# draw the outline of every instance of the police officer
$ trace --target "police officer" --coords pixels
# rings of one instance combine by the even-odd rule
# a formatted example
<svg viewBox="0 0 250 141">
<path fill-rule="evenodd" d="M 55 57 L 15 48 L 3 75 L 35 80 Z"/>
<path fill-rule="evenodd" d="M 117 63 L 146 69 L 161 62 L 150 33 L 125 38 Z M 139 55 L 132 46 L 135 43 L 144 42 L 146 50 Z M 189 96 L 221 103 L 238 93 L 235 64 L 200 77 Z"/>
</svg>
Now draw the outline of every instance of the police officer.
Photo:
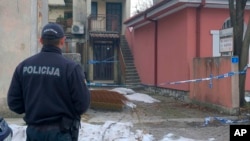
<svg viewBox="0 0 250 141">
<path fill-rule="evenodd" d="M 25 113 L 24 120 L 27 125 L 26 133 L 27 135 L 27 141 L 72 141 L 77 140 L 80 123 L 80 115 L 87 111 L 90 103 L 90 94 L 85 82 L 85 77 L 82 69 L 80 65 L 62 56 L 62 52 L 61 50 L 65 42 L 65 37 L 63 29 L 60 25 L 53 23 L 47 23 L 42 30 L 41 38 L 40 41 L 43 45 L 41 52 L 24 60 L 16 67 L 10 86 L 7 99 L 9 108 L 13 111 L 19 114 Z"/>
</svg>

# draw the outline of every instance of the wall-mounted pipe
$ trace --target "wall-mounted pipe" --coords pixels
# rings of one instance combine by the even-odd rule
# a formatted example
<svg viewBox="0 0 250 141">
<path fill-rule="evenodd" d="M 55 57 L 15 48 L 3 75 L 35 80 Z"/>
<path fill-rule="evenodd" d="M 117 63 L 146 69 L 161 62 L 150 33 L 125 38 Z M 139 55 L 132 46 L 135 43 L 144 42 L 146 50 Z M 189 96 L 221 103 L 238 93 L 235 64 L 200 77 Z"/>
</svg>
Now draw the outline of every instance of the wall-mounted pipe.
<svg viewBox="0 0 250 141">
<path fill-rule="evenodd" d="M 200 5 L 197 9 L 196 14 L 196 57 L 200 57 L 200 40 L 201 32 L 200 34 L 201 28 L 201 9 L 205 6 L 206 0 L 202 0 L 201 4 Z"/>
<path fill-rule="evenodd" d="M 151 19 L 147 17 L 146 13 L 148 12 L 146 11 L 145 10 L 144 19 L 148 21 L 154 22 L 154 86 L 158 87 L 157 86 L 158 80 L 158 56 L 157 58 L 158 54 L 158 40 L 157 42 L 158 36 L 158 21 L 156 20 Z"/>
</svg>

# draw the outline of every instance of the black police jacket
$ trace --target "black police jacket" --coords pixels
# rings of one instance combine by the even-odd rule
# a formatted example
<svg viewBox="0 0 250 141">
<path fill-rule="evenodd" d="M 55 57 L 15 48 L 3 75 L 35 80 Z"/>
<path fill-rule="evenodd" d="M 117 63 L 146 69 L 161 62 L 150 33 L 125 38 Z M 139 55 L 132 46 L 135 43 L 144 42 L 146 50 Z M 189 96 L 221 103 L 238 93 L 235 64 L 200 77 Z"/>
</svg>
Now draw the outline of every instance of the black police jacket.
<svg viewBox="0 0 250 141">
<path fill-rule="evenodd" d="M 10 86 L 8 93 L 7 99 L 9 108 L 13 111 L 19 114 L 25 113 L 24 119 L 28 125 L 36 124 L 40 124 L 53 122 L 57 122 L 63 117 L 65 117 L 73 119 L 80 118 L 80 115 L 84 113 L 88 109 L 90 102 L 90 94 L 85 82 L 84 74 L 80 65 L 70 60 L 65 58 L 62 54 L 60 48 L 53 46 L 43 46 L 41 52 L 25 60 L 18 65 L 15 70 Z"/>
</svg>

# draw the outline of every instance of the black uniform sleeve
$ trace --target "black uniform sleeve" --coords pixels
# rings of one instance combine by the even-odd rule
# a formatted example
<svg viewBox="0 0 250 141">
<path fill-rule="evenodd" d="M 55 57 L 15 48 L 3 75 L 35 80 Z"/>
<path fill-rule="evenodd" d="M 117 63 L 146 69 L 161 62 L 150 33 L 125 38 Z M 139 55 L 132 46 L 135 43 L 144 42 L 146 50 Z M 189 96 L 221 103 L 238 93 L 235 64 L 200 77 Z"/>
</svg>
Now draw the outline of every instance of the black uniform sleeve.
<svg viewBox="0 0 250 141">
<path fill-rule="evenodd" d="M 23 97 L 23 93 L 21 85 L 20 74 L 19 76 L 20 69 L 19 71 L 20 67 L 21 66 L 18 66 L 15 71 L 13 76 L 12 79 L 8 92 L 7 99 L 8 105 L 10 109 L 11 110 L 19 114 L 21 114 L 25 112 Z"/>
<path fill-rule="evenodd" d="M 71 89 L 70 90 L 72 98 L 73 103 L 76 111 L 78 115 L 80 115 L 87 111 L 88 107 L 89 109 L 90 101 L 90 93 L 87 86 L 85 82 L 85 78 L 81 67 L 80 65 L 77 65 L 73 71 L 70 78 Z"/>
</svg>

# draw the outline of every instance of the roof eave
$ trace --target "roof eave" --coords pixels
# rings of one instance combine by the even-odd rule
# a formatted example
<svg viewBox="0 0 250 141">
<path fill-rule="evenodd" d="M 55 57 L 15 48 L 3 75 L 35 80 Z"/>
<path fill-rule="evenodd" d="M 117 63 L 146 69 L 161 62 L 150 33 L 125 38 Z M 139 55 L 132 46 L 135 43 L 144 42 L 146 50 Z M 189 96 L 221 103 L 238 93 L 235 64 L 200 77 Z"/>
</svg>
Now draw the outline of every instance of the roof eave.
<svg viewBox="0 0 250 141">
<path fill-rule="evenodd" d="M 137 27 L 145 24 L 146 19 L 149 19 L 156 20 L 171 14 L 176 13 L 176 12 L 188 7 L 198 7 L 202 5 L 202 0 L 165 0 L 155 5 L 143 12 L 138 14 L 131 18 L 125 21 L 124 24 L 129 27 Z M 205 0 L 204 7 L 209 8 L 223 8 L 227 9 L 229 7 L 228 5 L 228 1 L 226 0 Z M 247 2 L 245 9 L 248 10 L 250 9 L 250 2 Z"/>
<path fill-rule="evenodd" d="M 193 6 L 197 7 L 200 5 L 201 1 L 202 0 L 192 0 L 187 2 L 187 0 L 166 0 L 161 2 L 151 7 L 143 12 L 138 14 L 133 17 L 132 17 L 124 22 L 125 25 L 130 26 L 135 26 L 139 24 L 142 24 L 145 20 L 145 18 L 149 18 L 155 19 L 159 16 L 161 16 L 160 12 L 161 13 L 166 12 L 163 14 L 169 14 L 177 11 L 181 8 L 182 9 L 188 6 Z M 177 8 L 178 10 L 173 9 L 173 8 Z M 184 5 L 186 6 L 183 6 Z"/>
</svg>

